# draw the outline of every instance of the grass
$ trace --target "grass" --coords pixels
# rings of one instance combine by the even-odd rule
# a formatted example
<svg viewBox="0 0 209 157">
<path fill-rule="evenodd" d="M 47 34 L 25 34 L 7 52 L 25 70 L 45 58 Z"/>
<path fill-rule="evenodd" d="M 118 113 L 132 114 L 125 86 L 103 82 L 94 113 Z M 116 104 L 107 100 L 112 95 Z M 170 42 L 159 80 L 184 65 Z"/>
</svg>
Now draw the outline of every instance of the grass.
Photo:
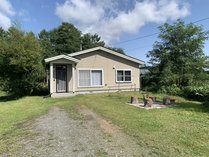
<svg viewBox="0 0 209 157">
<path fill-rule="evenodd" d="M 160 156 L 209 156 L 209 119 L 208 110 L 204 108 L 201 103 L 192 101 L 188 101 L 179 97 L 175 97 L 178 101 L 178 107 L 159 109 L 148 110 L 140 109 L 127 105 L 126 102 L 130 101 L 130 96 L 134 96 L 143 97 L 138 93 L 122 93 L 118 94 L 116 93 L 114 94 L 106 94 L 84 95 L 72 98 L 71 102 L 76 100 L 79 105 L 84 105 L 93 110 L 104 117 L 110 120 L 115 124 L 121 127 L 126 133 L 135 138 L 138 142 L 141 148 L 146 149 L 150 151 L 150 157 L 155 155 Z M 152 94 L 158 97 L 159 100 L 166 95 Z"/>
<path fill-rule="evenodd" d="M 68 107 L 68 111 L 74 119 L 80 116 L 75 112 L 74 104 L 71 108 L 68 99 L 45 99 L 39 96 L 30 97 L 26 97 L 16 100 L 9 100 L 5 95 L 5 93 L 2 93 L 0 97 L 0 155 L 5 152 L 11 152 L 16 150 L 14 149 L 18 149 L 18 145 L 15 145 L 19 139 L 20 137 L 29 136 L 28 132 L 24 131 L 23 126 L 23 124 L 35 118 L 47 113 L 51 107 L 56 106 L 61 106 L 60 104 L 69 106 Z"/>
<path fill-rule="evenodd" d="M 13 143 L 15 143 L 18 137 L 23 134 L 22 130 L 20 129 L 21 125 L 29 120 L 39 116 L 42 114 L 46 113 L 48 111 L 49 107 L 53 105 L 53 101 L 52 99 L 44 100 L 40 97 L 27 97 L 17 100 L 8 101 L 4 102 L 0 102 L 0 153 L 9 151 L 10 147 L 9 146 Z"/>
<path fill-rule="evenodd" d="M 101 94 L 81 95 L 74 97 L 62 99 L 44 99 L 41 97 L 27 97 L 17 100 L 0 102 L 0 154 L 5 151 L 9 151 L 9 145 L 17 141 L 19 136 L 25 136 L 25 133 L 17 126 L 43 114 L 47 112 L 51 107 L 56 105 L 61 107 L 68 111 L 73 118 L 79 118 L 82 116 L 78 114 L 77 109 L 80 105 L 84 105 L 93 110 L 97 113 L 111 121 L 123 129 L 123 131 L 136 139 L 142 149 L 149 150 L 151 156 L 209 156 L 209 111 L 203 107 L 201 103 L 192 101 L 188 101 L 177 96 L 179 106 L 171 108 L 156 109 L 150 110 L 139 109 L 126 104 L 130 99 L 131 96 L 137 96 L 141 98 L 143 96 L 136 92 L 129 92 L 127 93 Z M 166 95 L 155 94 L 151 94 L 156 96 L 160 99 Z"/>
</svg>

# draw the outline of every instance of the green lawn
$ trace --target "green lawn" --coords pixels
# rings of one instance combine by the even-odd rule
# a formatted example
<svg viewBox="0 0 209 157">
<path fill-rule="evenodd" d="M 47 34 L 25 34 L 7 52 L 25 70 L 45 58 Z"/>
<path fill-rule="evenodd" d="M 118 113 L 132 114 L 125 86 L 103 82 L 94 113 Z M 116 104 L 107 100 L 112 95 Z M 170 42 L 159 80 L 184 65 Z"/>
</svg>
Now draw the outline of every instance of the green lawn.
<svg viewBox="0 0 209 157">
<path fill-rule="evenodd" d="M 134 95 L 140 97 L 142 97 L 138 92 L 128 92 L 126 93 L 103 94 L 81 95 L 74 97 L 62 99 L 44 99 L 40 97 L 27 97 L 17 100 L 8 101 L 4 102 L 0 102 L 0 153 L 8 149 L 10 142 L 16 142 L 18 136 L 25 136 L 24 132 L 18 126 L 23 123 L 48 111 L 50 107 L 57 105 L 65 109 L 74 117 L 81 117 L 76 110 L 79 105 L 84 105 L 93 110 L 97 113 L 111 121 L 115 124 L 119 126 L 128 134 L 136 139 L 142 148 L 150 151 L 150 156 L 209 156 L 209 111 L 202 107 L 201 103 L 189 101 L 177 97 L 178 101 L 178 107 L 160 109 L 146 110 L 133 107 L 126 104 L 130 99 L 130 97 Z M 156 95 L 160 99 L 164 95 L 154 94 L 151 95 Z"/>
<path fill-rule="evenodd" d="M 28 132 L 24 131 L 23 127 L 24 123 L 48 112 L 48 111 L 52 106 L 61 104 L 69 107 L 68 111 L 73 115 L 77 116 L 76 112 L 74 112 L 74 104 L 70 105 L 73 107 L 70 107 L 69 100 L 70 99 L 50 99 L 52 98 L 45 99 L 41 97 L 35 96 L 33 97 L 26 97 L 16 100 L 9 100 L 4 98 L 4 97 L 0 97 L 0 157 L 2 152 L 6 152 L 15 151 L 15 149 L 18 149 L 18 145 L 13 144 L 20 138 L 18 137 L 27 136 L 28 136 Z M 14 145 L 11 149 L 10 145 L 12 144 Z M 6 94 L 2 94 L 3 96 Z"/>
</svg>

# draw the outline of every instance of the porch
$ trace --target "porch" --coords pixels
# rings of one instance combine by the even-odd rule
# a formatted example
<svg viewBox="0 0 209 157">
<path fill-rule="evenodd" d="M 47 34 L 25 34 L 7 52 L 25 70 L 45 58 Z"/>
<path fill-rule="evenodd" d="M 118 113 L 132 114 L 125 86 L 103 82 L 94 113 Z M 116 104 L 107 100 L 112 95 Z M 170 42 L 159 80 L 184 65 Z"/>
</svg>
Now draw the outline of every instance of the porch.
<svg viewBox="0 0 209 157">
<path fill-rule="evenodd" d="M 49 74 L 48 78 L 49 82 L 49 88 L 51 96 L 52 97 L 65 97 L 74 96 L 75 90 L 75 83 L 76 79 L 75 74 L 75 67 L 79 60 L 76 59 L 65 55 L 62 55 L 54 57 L 47 59 L 44 61 L 49 64 Z"/>
<path fill-rule="evenodd" d="M 72 97 L 78 95 L 74 93 L 69 92 L 71 93 L 52 93 L 51 96 L 53 98 L 66 98 L 64 97 L 68 98 L 66 97 Z"/>
</svg>

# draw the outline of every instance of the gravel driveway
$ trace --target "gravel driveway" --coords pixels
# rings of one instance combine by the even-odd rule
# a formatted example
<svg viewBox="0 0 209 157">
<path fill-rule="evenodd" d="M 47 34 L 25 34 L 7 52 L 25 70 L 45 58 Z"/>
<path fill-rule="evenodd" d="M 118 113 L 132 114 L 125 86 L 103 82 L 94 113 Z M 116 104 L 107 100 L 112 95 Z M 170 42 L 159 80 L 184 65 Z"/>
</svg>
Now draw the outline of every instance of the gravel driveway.
<svg viewBox="0 0 209 157">
<path fill-rule="evenodd" d="M 131 138 L 125 134 L 118 128 L 85 107 L 84 106 L 79 109 L 85 118 L 77 120 L 70 118 L 68 113 L 67 113 L 62 109 L 55 107 L 51 109 L 49 113 L 41 117 L 36 119 L 27 129 L 35 133 L 35 136 L 25 139 L 20 142 L 23 146 L 22 149 L 17 152 L 16 156 L 20 156 L 49 157 L 92 157 L 107 156 L 114 157 L 125 156 L 129 157 L 134 156 L 147 156 L 148 154 L 144 151 L 140 150 L 140 146 Z"/>
</svg>

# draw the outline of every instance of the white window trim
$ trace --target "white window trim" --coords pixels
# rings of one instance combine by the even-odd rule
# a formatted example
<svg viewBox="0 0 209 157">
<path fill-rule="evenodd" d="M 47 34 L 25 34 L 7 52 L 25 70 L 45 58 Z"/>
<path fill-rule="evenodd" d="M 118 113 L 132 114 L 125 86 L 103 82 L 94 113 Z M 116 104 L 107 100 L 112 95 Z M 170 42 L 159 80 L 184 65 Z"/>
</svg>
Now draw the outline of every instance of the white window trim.
<svg viewBox="0 0 209 157">
<path fill-rule="evenodd" d="M 132 69 L 116 69 L 115 71 L 115 75 L 116 83 L 131 83 L 132 81 Z M 131 80 L 129 81 L 125 81 L 125 78 L 124 79 L 124 81 L 118 81 L 117 78 L 117 71 L 124 71 L 122 72 L 126 71 L 130 71 L 131 73 Z M 124 77 L 125 77 L 125 75 L 123 76 Z"/>
<path fill-rule="evenodd" d="M 104 87 L 104 70 L 101 68 L 78 68 L 77 76 L 78 80 L 77 82 L 78 82 L 77 84 L 79 88 L 87 88 L 100 87 Z M 79 84 L 79 71 L 81 70 L 89 70 L 90 72 L 90 82 L 90 86 L 80 86 Z M 92 76 L 92 72 L 91 71 L 95 71 L 93 70 L 98 70 L 102 71 L 102 85 L 92 85 L 92 78 L 91 80 Z"/>
</svg>

